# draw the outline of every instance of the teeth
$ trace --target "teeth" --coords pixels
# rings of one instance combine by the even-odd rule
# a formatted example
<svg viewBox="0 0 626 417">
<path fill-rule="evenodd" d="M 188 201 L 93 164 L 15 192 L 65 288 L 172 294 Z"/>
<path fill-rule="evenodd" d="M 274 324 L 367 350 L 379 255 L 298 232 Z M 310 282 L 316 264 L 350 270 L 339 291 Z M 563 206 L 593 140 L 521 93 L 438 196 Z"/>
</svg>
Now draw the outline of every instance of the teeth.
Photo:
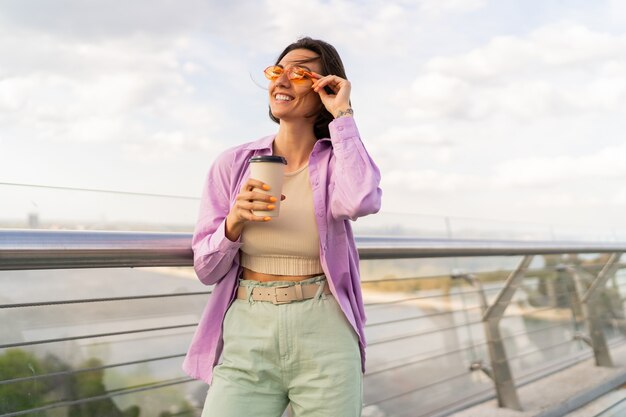
<svg viewBox="0 0 626 417">
<path fill-rule="evenodd" d="M 292 97 L 282 94 L 276 94 L 275 99 L 281 101 L 288 101 L 292 100 Z"/>
</svg>

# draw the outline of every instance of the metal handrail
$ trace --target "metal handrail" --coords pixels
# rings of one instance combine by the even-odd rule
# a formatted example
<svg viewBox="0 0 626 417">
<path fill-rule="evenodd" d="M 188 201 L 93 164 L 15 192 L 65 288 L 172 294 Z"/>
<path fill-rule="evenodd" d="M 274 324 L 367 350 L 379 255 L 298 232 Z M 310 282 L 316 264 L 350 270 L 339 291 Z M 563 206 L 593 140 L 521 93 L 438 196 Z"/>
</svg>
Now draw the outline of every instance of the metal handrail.
<svg viewBox="0 0 626 417">
<path fill-rule="evenodd" d="M 42 344 L 45 344 L 86 339 L 115 336 L 149 332 L 153 332 L 178 329 L 183 328 L 193 328 L 197 327 L 197 323 L 188 323 L 176 325 L 155 327 L 149 328 L 144 328 L 121 331 L 101 333 L 88 334 L 64 337 L 59 338 L 41 339 L 37 340 L 12 343 L 6 343 L 0 344 L 0 349 L 4 349 L 27 346 Z"/>
<path fill-rule="evenodd" d="M 158 299 L 163 298 L 182 297 L 204 295 L 210 295 L 213 291 L 198 291 L 194 292 L 187 292 L 175 293 L 129 296 L 107 297 L 75 299 L 55 300 L 25 303 L 18 303 L 0 304 L 0 309 L 32 307 L 52 306 L 72 304 L 77 304 L 101 302 L 110 302 L 134 300 Z"/>
<path fill-rule="evenodd" d="M 100 366 L 84 368 L 73 370 L 52 372 L 45 374 L 38 374 L 6 380 L 0 380 L 0 385 L 5 385 L 17 383 L 29 382 L 49 378 L 64 377 L 71 376 L 83 373 L 98 371 L 119 367 L 123 367 L 133 365 L 142 364 L 184 357 L 187 353 L 180 353 L 171 355 L 157 357 L 153 357 L 148 359 L 137 360 L 111 364 Z"/>
<path fill-rule="evenodd" d="M 373 402 L 364 404 L 364 408 L 373 405 L 377 405 L 381 403 L 396 399 L 400 397 L 409 395 L 414 393 L 436 385 L 443 384 L 455 379 L 462 377 L 471 375 L 471 371 L 465 370 L 464 372 L 455 374 L 432 382 L 431 383 L 407 390 L 389 397 L 384 398 Z"/>
<path fill-rule="evenodd" d="M 356 241 L 361 259 L 389 259 L 412 258 L 453 257 L 500 256 L 557 254 L 608 253 L 621 252 L 626 248 L 626 242 L 601 242 L 561 241 L 538 241 L 463 239 L 443 239 L 396 237 L 357 237 Z"/>
<path fill-rule="evenodd" d="M 192 235 L 186 233 L 44 230 L 9 229 L 0 231 L 0 270 L 125 267 L 168 266 L 191 266 L 193 262 L 191 243 Z M 494 256 L 511 256 L 541 254 L 561 254 L 626 252 L 626 242 L 564 242 L 450 239 L 431 239 L 396 237 L 356 237 L 360 258 L 364 260 L 413 258 Z"/>
<path fill-rule="evenodd" d="M 175 233 L 88 231 L 30 230 L 1 230 L 0 235 L 0 270 L 48 269 L 168 266 L 192 266 L 191 235 L 183 233 Z"/>
<path fill-rule="evenodd" d="M 482 346 L 487 345 L 487 342 L 485 341 L 473 345 L 438 353 L 434 355 L 426 356 L 421 355 L 415 360 L 415 356 L 400 358 L 404 361 L 398 364 L 392 365 L 388 367 L 377 369 L 365 373 L 364 376 L 366 378 L 390 371 L 403 368 L 403 369 L 419 363 L 426 362 L 454 354 L 456 354 Z"/>
</svg>

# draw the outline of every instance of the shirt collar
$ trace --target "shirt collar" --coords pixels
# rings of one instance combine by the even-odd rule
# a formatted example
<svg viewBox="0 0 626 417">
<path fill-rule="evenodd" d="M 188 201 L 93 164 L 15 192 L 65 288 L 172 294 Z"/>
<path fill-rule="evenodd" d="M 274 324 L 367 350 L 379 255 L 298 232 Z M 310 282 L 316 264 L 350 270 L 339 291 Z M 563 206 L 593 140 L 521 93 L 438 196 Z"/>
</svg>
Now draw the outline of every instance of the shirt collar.
<svg viewBox="0 0 626 417">
<path fill-rule="evenodd" d="M 272 144 L 276 134 L 274 134 L 262 138 L 256 141 L 254 141 L 245 146 L 246 151 L 247 150 L 262 150 L 260 149 L 271 150 L 272 148 Z"/>
<path fill-rule="evenodd" d="M 273 142 L 275 138 L 276 134 L 273 134 L 262 138 L 256 141 L 254 141 L 246 145 L 244 149 L 249 150 L 267 150 L 271 151 Z M 318 140 L 318 142 L 323 142 L 330 141 L 330 138 L 323 138 Z"/>
</svg>

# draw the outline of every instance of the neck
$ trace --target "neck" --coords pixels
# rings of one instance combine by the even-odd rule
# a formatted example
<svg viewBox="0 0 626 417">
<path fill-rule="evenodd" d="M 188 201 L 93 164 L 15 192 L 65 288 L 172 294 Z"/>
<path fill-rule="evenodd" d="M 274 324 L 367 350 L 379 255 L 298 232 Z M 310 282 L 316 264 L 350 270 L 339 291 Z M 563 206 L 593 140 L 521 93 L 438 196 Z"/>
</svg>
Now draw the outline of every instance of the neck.
<svg viewBox="0 0 626 417">
<path fill-rule="evenodd" d="M 316 142 L 312 123 L 295 123 L 281 120 L 279 130 L 275 138 L 273 145 L 273 154 L 285 157 L 287 161 L 287 172 L 294 171 L 308 162 L 310 154 Z"/>
</svg>

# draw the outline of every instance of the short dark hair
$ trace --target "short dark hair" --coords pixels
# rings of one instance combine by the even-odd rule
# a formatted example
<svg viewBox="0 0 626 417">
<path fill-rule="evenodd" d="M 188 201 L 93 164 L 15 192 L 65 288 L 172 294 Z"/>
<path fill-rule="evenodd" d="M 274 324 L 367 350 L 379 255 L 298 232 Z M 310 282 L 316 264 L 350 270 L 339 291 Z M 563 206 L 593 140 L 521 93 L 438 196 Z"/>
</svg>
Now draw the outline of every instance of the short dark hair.
<svg viewBox="0 0 626 417">
<path fill-rule="evenodd" d="M 301 49 L 306 49 L 315 53 L 320 57 L 315 59 L 320 61 L 321 65 L 321 75 L 336 75 L 342 78 L 347 79 L 344 67 L 341 59 L 337 51 L 333 46 L 326 42 L 308 37 L 304 37 L 299 39 L 295 42 L 287 46 L 277 59 L 275 64 L 278 64 L 284 56 L 292 50 Z M 314 124 L 314 133 L 317 139 L 326 138 L 330 137 L 329 124 L 334 118 L 332 114 L 322 105 L 321 110 L 316 114 L 311 114 L 310 117 L 316 116 Z M 279 124 L 279 119 L 273 115 L 270 108 L 269 113 L 270 119 Z"/>
</svg>

